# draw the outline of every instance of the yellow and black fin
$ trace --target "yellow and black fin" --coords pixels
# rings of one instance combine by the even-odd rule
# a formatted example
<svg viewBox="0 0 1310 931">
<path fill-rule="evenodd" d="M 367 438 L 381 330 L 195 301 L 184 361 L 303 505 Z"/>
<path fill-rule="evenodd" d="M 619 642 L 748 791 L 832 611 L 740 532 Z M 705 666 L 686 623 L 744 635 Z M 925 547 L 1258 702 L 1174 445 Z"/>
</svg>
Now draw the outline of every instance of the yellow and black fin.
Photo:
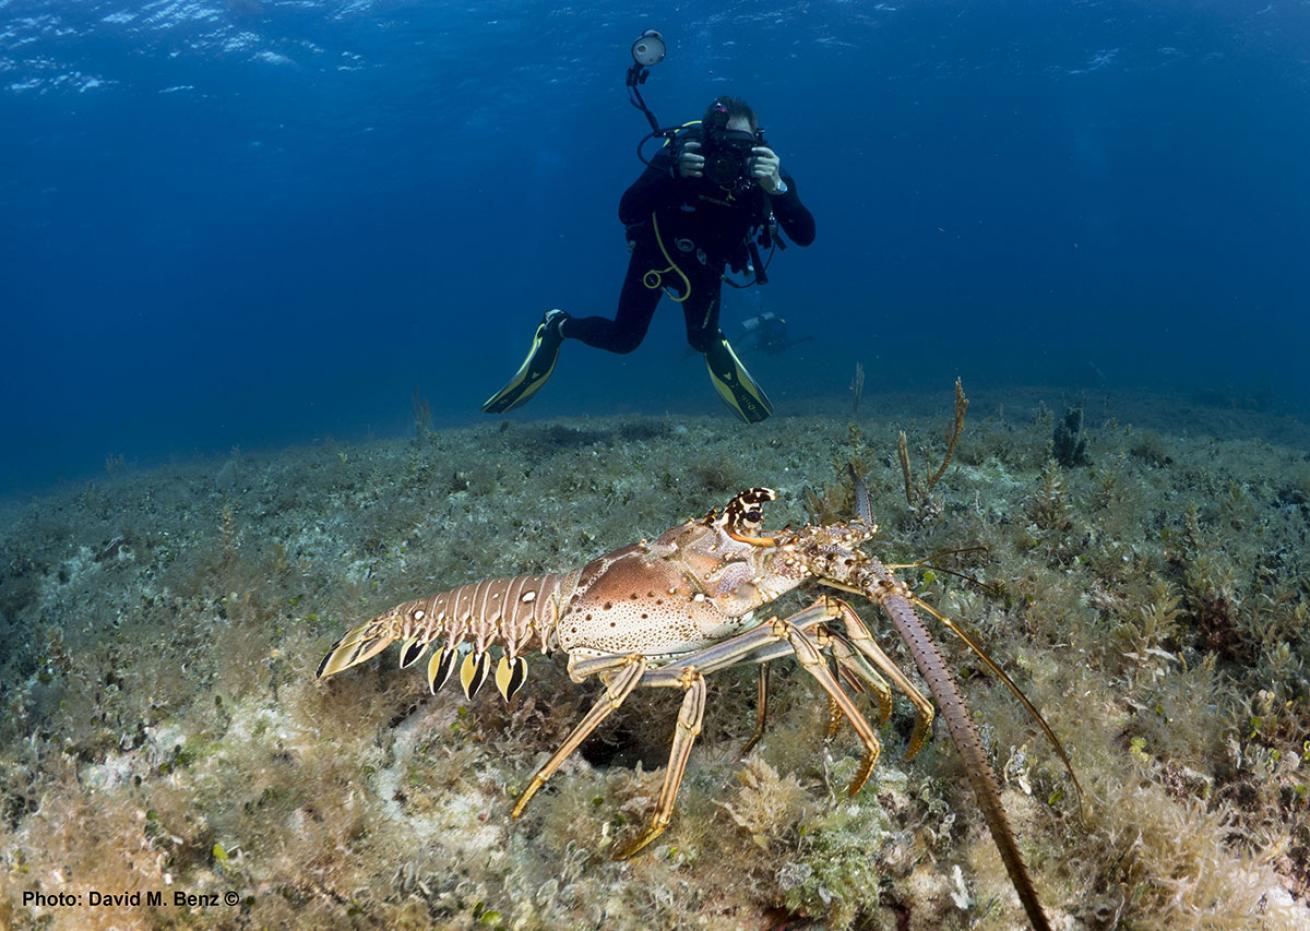
<svg viewBox="0 0 1310 931">
<path fill-rule="evenodd" d="M 757 384 L 736 354 L 725 336 L 720 331 L 705 353 L 707 367 L 714 387 L 724 401 L 745 423 L 757 423 L 773 414 L 773 408 L 762 388 Z"/>
<path fill-rule="evenodd" d="M 458 650 L 450 647 L 444 647 L 433 652 L 427 665 L 427 676 L 431 693 L 436 694 L 449 678 L 454 668 L 454 660 L 458 654 Z"/>
<path fill-rule="evenodd" d="M 508 656 L 502 656 L 497 666 L 495 679 L 497 687 L 505 701 L 509 702 L 523 685 L 526 679 L 527 671 L 527 663 L 523 657 L 516 657 L 511 661 Z"/>
<path fill-rule="evenodd" d="M 486 413 L 505 413 L 528 401 L 541 387 L 553 372 L 563 339 L 561 326 L 568 316 L 563 310 L 553 309 L 546 313 L 536 330 L 527 356 L 511 380 L 483 404 L 481 410 Z"/>
<path fill-rule="evenodd" d="M 428 644 L 416 636 L 407 640 L 402 646 L 399 666 L 402 670 L 412 665 L 420 659 Z"/>
<path fill-rule="evenodd" d="M 460 682 L 467 700 L 471 700 L 476 694 L 486 679 L 490 669 L 490 659 L 488 653 L 471 651 L 465 656 L 460 669 Z"/>
</svg>

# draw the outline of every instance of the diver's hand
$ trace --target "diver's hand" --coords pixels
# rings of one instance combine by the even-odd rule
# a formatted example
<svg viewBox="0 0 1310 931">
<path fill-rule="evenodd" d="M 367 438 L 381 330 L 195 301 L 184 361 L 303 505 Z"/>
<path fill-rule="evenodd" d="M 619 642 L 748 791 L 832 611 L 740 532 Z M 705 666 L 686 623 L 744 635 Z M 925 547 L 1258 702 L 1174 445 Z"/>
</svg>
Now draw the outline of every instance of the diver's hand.
<svg viewBox="0 0 1310 931">
<path fill-rule="evenodd" d="M 772 149 L 766 146 L 757 146 L 752 148 L 752 175 L 766 192 L 773 193 L 781 186 L 780 158 Z"/>
<path fill-rule="evenodd" d="M 702 145 L 695 141 L 685 141 L 682 146 L 677 165 L 678 174 L 683 177 L 698 178 L 704 177 L 705 156 L 699 154 Z"/>
</svg>

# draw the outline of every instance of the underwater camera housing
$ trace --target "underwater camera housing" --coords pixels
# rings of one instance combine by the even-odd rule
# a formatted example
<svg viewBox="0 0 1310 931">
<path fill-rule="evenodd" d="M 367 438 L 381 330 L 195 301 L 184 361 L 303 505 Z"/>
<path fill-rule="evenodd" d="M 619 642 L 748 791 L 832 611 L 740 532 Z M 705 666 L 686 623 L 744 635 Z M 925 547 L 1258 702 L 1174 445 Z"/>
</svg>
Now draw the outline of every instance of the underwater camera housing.
<svg viewBox="0 0 1310 931">
<path fill-rule="evenodd" d="M 752 173 L 753 147 L 765 145 L 763 130 L 753 132 L 740 130 L 714 129 L 706 132 L 702 145 L 702 153 L 706 160 L 704 172 L 706 178 L 721 187 L 730 190 L 743 190 L 753 183 Z"/>
</svg>

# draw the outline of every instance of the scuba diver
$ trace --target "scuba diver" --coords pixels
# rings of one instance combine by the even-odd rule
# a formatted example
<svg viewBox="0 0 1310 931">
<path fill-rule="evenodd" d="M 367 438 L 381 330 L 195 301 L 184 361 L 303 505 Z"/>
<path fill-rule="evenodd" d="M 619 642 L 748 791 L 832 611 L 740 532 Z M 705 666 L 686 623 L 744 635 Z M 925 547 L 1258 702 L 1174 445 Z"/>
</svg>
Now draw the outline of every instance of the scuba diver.
<svg viewBox="0 0 1310 931">
<path fill-rule="evenodd" d="M 615 353 L 630 353 L 642 342 L 662 294 L 682 305 L 689 345 L 705 357 L 711 380 L 723 400 L 746 422 L 760 422 L 773 412 L 768 398 L 743 365 L 720 328 L 720 292 L 723 281 L 741 288 L 724 271 L 754 274 L 754 284 L 767 282 L 767 263 L 760 260 L 757 244 L 771 250 L 781 245 L 778 227 L 796 244 L 807 247 L 815 238 L 815 220 L 799 199 L 794 178 L 782 171 L 779 156 L 767 145 L 753 110 L 741 99 L 721 95 L 711 103 L 701 121 L 662 130 L 636 90 L 634 104 L 645 113 L 654 131 L 645 138 L 664 137 L 664 144 L 621 198 L 618 217 L 625 224 L 631 257 L 614 319 L 596 316 L 574 317 L 559 309 L 549 310 L 538 325 L 528 354 L 513 379 L 481 406 L 485 413 L 504 413 L 528 401 L 552 374 L 563 340 L 574 340 Z M 630 94 L 645 78 L 644 66 L 663 58 L 663 45 L 657 33 L 648 30 L 633 47 L 634 66 L 629 72 Z M 645 58 L 646 45 L 658 41 L 658 57 Z"/>
<path fill-rule="evenodd" d="M 794 346 L 810 341 L 814 337 L 806 336 L 794 339 L 790 335 L 787 320 L 778 316 L 771 311 L 762 313 L 741 322 L 741 335 L 745 343 L 759 350 L 775 354 L 783 352 Z"/>
</svg>

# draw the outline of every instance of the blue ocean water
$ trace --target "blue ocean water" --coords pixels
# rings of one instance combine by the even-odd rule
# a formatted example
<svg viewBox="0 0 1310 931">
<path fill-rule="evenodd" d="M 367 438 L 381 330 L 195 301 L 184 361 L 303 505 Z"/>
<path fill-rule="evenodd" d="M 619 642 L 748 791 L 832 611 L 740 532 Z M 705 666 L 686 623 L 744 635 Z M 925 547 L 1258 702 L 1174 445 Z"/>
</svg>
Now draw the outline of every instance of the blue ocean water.
<svg viewBox="0 0 1310 931">
<path fill-rule="evenodd" d="M 805 413 L 814 398 L 842 396 L 857 360 L 869 371 L 868 390 L 935 388 L 945 394 L 958 373 L 973 387 L 1039 384 L 1071 389 L 1138 389 L 1244 400 L 1304 415 L 1310 395 L 1307 259 L 1310 249 L 1310 4 L 1303 2 L 998 2 L 606 3 L 199 0 L 51 2 L 0 0 L 0 437 L 0 491 L 99 473 L 107 456 L 143 463 L 201 452 L 410 431 L 414 389 L 429 399 L 437 425 L 477 421 L 477 406 L 512 373 L 544 308 L 610 315 L 627 260 L 616 200 L 641 169 L 633 148 L 647 127 L 623 92 L 631 40 L 648 26 L 662 29 L 670 48 L 644 92 L 665 124 L 695 117 L 720 92 L 748 98 L 819 224 L 816 244 L 779 254 L 767 289 L 728 294 L 724 328 L 765 309 L 784 315 L 807 343 L 777 357 L 747 358 L 783 413 Z M 521 415 L 719 410 L 702 366 L 683 346 L 681 315 L 666 301 L 644 346 L 622 358 L 567 344 L 557 376 Z"/>
</svg>

